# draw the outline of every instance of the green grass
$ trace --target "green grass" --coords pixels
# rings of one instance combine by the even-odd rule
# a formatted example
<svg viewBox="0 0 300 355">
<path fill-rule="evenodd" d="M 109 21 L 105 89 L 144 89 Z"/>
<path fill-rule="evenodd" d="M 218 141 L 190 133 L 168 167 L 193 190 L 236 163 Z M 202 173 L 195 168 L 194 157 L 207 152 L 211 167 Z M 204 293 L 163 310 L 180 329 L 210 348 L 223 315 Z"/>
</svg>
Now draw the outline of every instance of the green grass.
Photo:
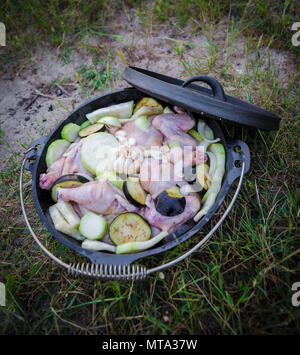
<svg viewBox="0 0 300 355">
<path fill-rule="evenodd" d="M 120 282 L 73 278 L 47 258 L 34 242 L 27 229 L 20 209 L 18 183 L 20 164 L 20 156 L 14 151 L 5 168 L 0 171 L 1 186 L 0 197 L 0 281 L 5 283 L 7 291 L 7 306 L 0 309 L 0 333 L 7 334 L 300 334 L 300 308 L 291 306 L 292 284 L 300 279 L 299 258 L 300 245 L 299 234 L 299 98 L 299 71 L 291 72 L 287 83 L 280 82 L 278 77 L 282 68 L 276 66 L 273 49 L 290 50 L 295 60 L 299 49 L 290 47 L 290 34 L 287 24 L 299 16 L 295 2 L 252 1 L 246 10 L 246 1 L 183 1 L 155 1 L 151 10 L 147 12 L 143 1 L 128 1 L 116 10 L 109 6 L 109 2 L 65 2 L 62 8 L 54 1 L 49 3 L 48 11 L 42 11 L 40 2 L 34 1 L 35 7 L 29 6 L 29 2 L 11 4 L 7 2 L 0 6 L 10 6 L 7 16 L 17 15 L 9 28 L 25 42 L 15 42 L 15 48 L 10 48 L 6 58 L 17 58 L 14 51 L 20 48 L 30 59 L 32 54 L 32 39 L 21 33 L 20 19 L 29 13 L 33 15 L 32 26 L 37 29 L 39 38 L 57 48 L 61 47 L 62 65 L 72 59 L 73 40 L 77 37 L 81 47 L 84 36 L 96 30 L 122 43 L 122 51 L 127 45 L 117 31 L 103 30 L 105 22 L 121 9 L 134 10 L 143 25 L 144 37 L 149 36 L 155 24 L 165 23 L 185 29 L 193 36 L 201 29 L 206 39 L 204 57 L 194 54 L 190 39 L 179 35 L 165 42 L 179 59 L 184 76 L 207 74 L 214 76 L 223 84 L 226 92 L 277 113 L 282 119 L 280 130 L 276 132 L 267 132 L 227 125 L 222 126 L 231 137 L 241 139 L 248 144 L 251 152 L 251 169 L 245 178 L 240 194 L 229 216 L 205 247 L 180 263 L 158 274 L 152 274 L 143 282 Z M 77 82 L 88 98 L 112 87 L 120 72 L 120 66 L 112 66 L 115 54 L 99 48 L 89 48 L 94 60 L 92 65 L 82 65 L 77 72 L 81 81 Z M 27 172 L 24 178 L 25 205 L 34 230 L 51 252 L 66 262 L 81 262 L 86 261 L 52 238 L 39 220 L 34 208 L 31 193 L 31 175 Z M 191 247 L 208 232 L 228 205 L 232 196 L 232 191 L 217 215 L 199 234 L 170 252 L 138 262 L 149 268 L 176 258 Z M 245 71 L 236 71 L 235 66 L 237 56 L 245 60 Z M 226 33 L 223 41 L 218 38 L 216 28 L 222 28 Z M 56 32 L 45 26 L 50 17 Z M 86 11 L 87 17 L 76 16 L 78 10 Z M 242 38 L 243 45 L 237 53 L 237 45 Z M 5 135 L 1 133 L 0 143 L 4 145 Z M 223 17 L 228 21 L 222 26 Z"/>
<path fill-rule="evenodd" d="M 84 92 L 89 99 L 95 92 L 95 91 L 99 91 L 112 90 L 113 86 L 113 83 L 121 73 L 121 69 L 110 69 L 110 59 L 108 55 L 106 63 L 103 61 L 99 61 L 94 63 L 90 66 L 85 65 L 81 65 L 76 74 L 78 80 L 81 88 Z"/>
</svg>

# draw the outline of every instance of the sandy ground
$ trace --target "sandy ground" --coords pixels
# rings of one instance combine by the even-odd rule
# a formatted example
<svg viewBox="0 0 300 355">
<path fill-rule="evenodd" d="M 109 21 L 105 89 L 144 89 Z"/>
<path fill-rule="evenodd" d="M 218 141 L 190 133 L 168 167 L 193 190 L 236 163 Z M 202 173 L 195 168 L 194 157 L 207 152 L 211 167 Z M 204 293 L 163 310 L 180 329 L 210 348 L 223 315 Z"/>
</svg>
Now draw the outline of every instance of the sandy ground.
<svg viewBox="0 0 300 355">
<path fill-rule="evenodd" d="M 71 62 L 67 64 L 60 58 L 58 49 L 45 47 L 39 49 L 34 52 L 33 61 L 26 61 L 22 70 L 10 63 L 1 75 L 0 88 L 0 126 L 2 133 L 0 147 L 0 167 L 4 166 L 13 151 L 20 154 L 31 141 L 46 135 L 61 120 L 66 116 L 68 112 L 86 101 L 87 97 L 78 84 L 75 74 L 81 65 L 90 65 L 93 57 L 85 50 L 82 39 L 78 46 L 74 43 L 70 58 Z M 118 68 L 122 72 L 124 65 L 116 52 L 121 49 L 128 64 L 148 69 L 179 78 L 187 78 L 179 56 L 172 47 L 179 44 L 169 39 L 171 38 L 191 44 L 196 47 L 183 46 L 184 59 L 193 62 L 196 58 L 205 59 L 209 54 L 207 47 L 207 39 L 200 29 L 197 33 L 192 35 L 188 28 L 182 29 L 175 26 L 165 25 L 153 26 L 151 30 L 147 29 L 139 23 L 137 16 L 133 14 L 122 14 L 120 19 L 111 25 L 107 32 L 122 35 L 122 40 L 111 37 L 95 36 L 86 38 L 86 43 L 101 48 L 103 53 L 107 50 L 112 54 L 111 69 Z M 293 72 L 294 64 L 291 54 L 287 52 L 281 52 L 271 49 L 272 64 L 277 68 L 283 87 L 287 81 L 289 73 Z M 238 75 L 245 71 L 245 38 L 239 36 L 234 45 L 230 59 L 231 73 Z M 214 42 L 217 47 L 218 60 L 221 64 L 226 53 L 226 20 L 220 22 L 214 32 Z M 120 76 L 113 84 L 113 89 L 129 86 Z M 54 83 L 68 77 L 72 79 L 66 85 L 55 85 Z M 224 90 L 230 94 L 231 88 L 227 85 Z M 98 91 L 92 96 L 100 96 L 104 92 Z M 56 97 L 60 101 L 64 108 L 57 102 Z M 266 48 L 261 47 L 262 54 Z"/>
</svg>

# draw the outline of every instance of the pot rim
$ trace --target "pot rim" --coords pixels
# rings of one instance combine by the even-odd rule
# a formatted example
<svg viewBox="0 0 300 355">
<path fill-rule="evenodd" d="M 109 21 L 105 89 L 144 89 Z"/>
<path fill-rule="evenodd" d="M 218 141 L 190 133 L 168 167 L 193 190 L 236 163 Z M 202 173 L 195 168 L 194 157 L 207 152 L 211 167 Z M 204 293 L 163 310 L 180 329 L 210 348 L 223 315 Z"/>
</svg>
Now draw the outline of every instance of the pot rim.
<svg viewBox="0 0 300 355">
<path fill-rule="evenodd" d="M 68 122 L 74 122 L 73 117 L 79 115 L 78 119 L 82 118 L 86 119 L 84 115 L 91 111 L 86 109 L 88 105 L 97 103 L 106 99 L 113 98 L 113 103 L 120 103 L 130 100 L 130 96 L 138 95 L 143 98 L 144 94 L 136 88 L 130 87 L 107 93 L 99 97 L 94 98 L 84 103 L 72 111 L 61 121 L 56 125 L 48 135 L 32 143 L 31 146 L 40 144 L 40 148 L 34 152 L 35 161 L 24 167 L 32 172 L 32 189 L 35 208 L 41 220 L 50 233 L 52 235 L 63 244 L 71 249 L 88 258 L 95 264 L 122 265 L 128 265 L 139 259 L 165 252 L 175 247 L 190 238 L 202 229 L 216 213 L 224 200 L 232 184 L 241 175 L 241 169 L 235 165 L 235 162 L 241 160 L 241 153 L 236 151 L 234 147 L 239 146 L 244 154 L 246 164 L 245 173 L 249 170 L 250 164 L 250 154 L 248 146 L 242 141 L 238 140 L 231 140 L 225 136 L 223 131 L 215 120 L 208 121 L 208 123 L 214 131 L 218 131 L 221 136 L 221 141 L 225 148 L 226 152 L 226 168 L 221 189 L 214 204 L 207 214 L 197 223 L 191 219 L 179 226 L 170 234 L 165 239 L 166 243 L 141 252 L 129 254 L 114 254 L 97 251 L 88 250 L 81 247 L 79 242 L 55 229 L 49 215 L 42 208 L 40 199 L 39 174 L 39 168 L 43 161 L 46 149 L 53 139 L 53 136 Z M 117 98 L 125 97 L 129 97 L 120 101 Z M 180 234 L 180 228 L 185 230 Z M 200 118 L 208 120 L 205 116 Z"/>
</svg>

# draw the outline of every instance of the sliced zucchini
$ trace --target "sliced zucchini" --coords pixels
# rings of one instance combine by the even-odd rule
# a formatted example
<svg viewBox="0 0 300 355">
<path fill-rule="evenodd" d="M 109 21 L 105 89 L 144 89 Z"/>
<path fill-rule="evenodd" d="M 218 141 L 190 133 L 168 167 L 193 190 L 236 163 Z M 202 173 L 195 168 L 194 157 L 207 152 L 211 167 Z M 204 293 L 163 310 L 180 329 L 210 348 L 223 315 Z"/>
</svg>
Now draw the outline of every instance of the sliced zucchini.
<svg viewBox="0 0 300 355">
<path fill-rule="evenodd" d="M 77 229 L 78 229 L 80 223 L 80 219 L 74 210 L 70 202 L 60 201 L 56 204 L 56 207 L 62 215 L 72 228 Z"/>
<path fill-rule="evenodd" d="M 110 161 L 111 161 L 112 152 L 119 148 L 119 143 L 115 137 L 111 134 L 104 132 L 100 132 L 87 136 L 82 144 L 81 153 L 81 159 L 84 166 L 87 170 L 96 175 L 97 166 L 100 164 L 104 165 Z"/>
<path fill-rule="evenodd" d="M 168 231 L 163 231 L 154 237 L 146 241 L 129 242 L 127 243 L 121 244 L 116 247 L 116 254 L 121 254 L 137 252 L 148 249 L 152 247 L 158 243 L 168 235 Z"/>
<path fill-rule="evenodd" d="M 109 229 L 109 234 L 110 238 L 115 245 L 120 245 L 124 243 L 145 241 L 149 239 L 151 235 L 151 228 L 149 224 L 139 215 L 136 213 L 129 212 L 121 214 L 114 219 L 111 223 Z"/>
<path fill-rule="evenodd" d="M 161 109 L 162 111 L 163 109 L 162 105 L 157 102 L 154 98 L 149 97 L 145 97 L 138 101 L 138 102 L 135 107 L 134 112 L 135 113 L 143 106 L 152 107 L 156 107 Z"/>
<path fill-rule="evenodd" d="M 97 123 L 104 124 L 110 126 L 121 127 L 121 123 L 119 119 L 115 117 L 111 116 L 107 116 L 100 118 L 97 122 Z"/>
<path fill-rule="evenodd" d="M 80 132 L 80 126 L 76 124 L 72 123 L 67 123 L 63 128 L 61 132 L 61 137 L 69 142 L 74 142 L 78 136 L 79 130 Z"/>
<path fill-rule="evenodd" d="M 164 191 L 157 196 L 154 201 L 155 209 L 162 215 L 170 217 L 175 216 L 180 214 L 184 211 L 186 204 L 186 200 L 184 196 L 182 195 L 178 186 L 175 186 L 170 189 Z"/>
<path fill-rule="evenodd" d="M 54 201 L 57 202 L 57 198 L 56 194 L 57 188 L 74 188 L 79 186 L 83 184 L 84 183 L 91 181 L 85 177 L 81 175 L 76 174 L 67 174 L 69 175 L 64 175 L 60 177 L 60 178 L 56 180 L 51 190 L 51 196 Z"/>
<path fill-rule="evenodd" d="M 55 229 L 72 237 L 77 240 L 82 240 L 85 238 L 81 236 L 79 231 L 71 226 L 65 219 L 58 209 L 56 204 L 50 207 L 49 208 L 49 213 L 55 228 Z"/>
<path fill-rule="evenodd" d="M 92 124 L 89 120 L 87 120 L 83 122 L 80 126 L 80 130 L 82 130 L 86 128 L 87 127 Z"/>
<path fill-rule="evenodd" d="M 46 155 L 45 161 L 46 159 L 46 164 L 48 168 L 50 167 L 52 163 L 59 159 L 64 153 L 70 145 L 70 142 L 67 141 L 63 139 L 59 139 L 54 141 L 49 145 Z"/>
<path fill-rule="evenodd" d="M 96 180 L 102 179 L 106 179 L 107 180 L 115 186 L 121 190 L 122 190 L 124 182 L 119 175 L 119 174 L 112 170 L 105 170 L 103 171 L 99 171 L 99 173 L 97 172 Z"/>
<path fill-rule="evenodd" d="M 111 116 L 119 118 L 127 118 L 131 117 L 133 109 L 134 103 L 133 99 L 132 101 L 127 102 L 102 108 L 99 109 L 92 112 L 88 114 L 86 114 L 86 116 L 91 123 L 95 123 L 96 122 L 101 118 L 107 116 Z"/>
<path fill-rule="evenodd" d="M 107 225 L 108 225 L 107 221 L 103 217 L 96 214 L 92 212 L 88 212 L 82 217 L 80 222 L 79 229 L 80 233 L 86 238 L 90 240 L 99 240 L 103 238 L 107 230 Z"/>
<path fill-rule="evenodd" d="M 137 207 L 144 207 L 146 204 L 147 193 L 145 191 L 142 187 L 139 181 L 139 178 L 131 177 L 130 177 L 124 182 L 123 187 L 123 191 L 125 196 L 130 203 Z"/>
<path fill-rule="evenodd" d="M 145 132 L 148 132 L 148 130 L 150 123 L 148 119 L 147 120 L 147 116 L 143 115 L 138 117 L 134 120 L 135 124 L 137 127 Z"/>
<path fill-rule="evenodd" d="M 85 137 L 97 132 L 103 131 L 105 130 L 105 126 L 104 124 L 96 123 L 95 124 L 91 124 L 79 131 L 79 133 L 78 133 L 80 137 Z"/>
</svg>

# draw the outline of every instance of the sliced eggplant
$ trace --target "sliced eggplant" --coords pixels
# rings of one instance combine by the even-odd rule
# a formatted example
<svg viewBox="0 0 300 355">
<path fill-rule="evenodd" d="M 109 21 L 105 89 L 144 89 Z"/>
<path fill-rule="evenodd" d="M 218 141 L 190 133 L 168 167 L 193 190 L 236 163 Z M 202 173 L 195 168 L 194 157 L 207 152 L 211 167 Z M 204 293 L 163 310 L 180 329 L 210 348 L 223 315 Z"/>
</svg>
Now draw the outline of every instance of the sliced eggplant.
<svg viewBox="0 0 300 355">
<path fill-rule="evenodd" d="M 125 196 L 130 203 L 137 207 L 144 207 L 146 204 L 147 193 L 145 191 L 141 186 L 140 181 L 139 183 L 139 178 L 131 177 L 130 177 L 124 182 L 123 187 L 123 191 Z"/>
<path fill-rule="evenodd" d="M 73 188 L 81 186 L 82 184 L 90 181 L 90 180 L 83 176 L 76 174 L 69 174 L 61 176 L 59 179 L 58 178 L 55 182 L 51 190 L 51 196 L 54 201 L 57 202 L 56 192 L 58 188 Z"/>
<path fill-rule="evenodd" d="M 102 123 L 94 123 L 96 124 L 92 124 L 88 125 L 84 128 L 80 130 L 78 134 L 79 134 L 80 137 L 85 137 L 97 132 L 105 131 L 105 125 Z"/>
<path fill-rule="evenodd" d="M 157 115 L 163 113 L 163 111 L 162 107 L 148 106 L 142 106 L 132 115 L 132 119 L 136 119 L 138 117 L 146 115 L 146 116 Z"/>
<path fill-rule="evenodd" d="M 129 212 L 121 214 L 114 219 L 111 223 L 109 229 L 109 234 L 110 238 L 115 245 L 120 245 L 125 243 L 136 242 L 140 242 L 145 241 L 150 239 L 151 235 L 151 227 L 140 215 L 136 213 Z"/>
<path fill-rule="evenodd" d="M 180 193 L 180 189 L 179 186 L 176 185 L 174 186 L 173 187 L 166 190 L 165 191 L 168 195 L 169 196 L 173 198 L 181 198 L 184 196 Z"/>
<path fill-rule="evenodd" d="M 155 107 L 160 109 L 163 110 L 163 107 L 154 99 L 150 97 L 145 97 L 140 100 L 139 100 L 134 109 L 134 113 L 135 113 L 143 106 L 151 107 Z"/>
<path fill-rule="evenodd" d="M 170 217 L 175 216 L 181 214 L 184 210 L 186 205 L 186 201 L 185 197 L 181 194 L 179 187 L 175 185 L 171 188 L 167 190 L 164 191 L 158 195 L 154 201 L 155 207 L 155 208 L 159 214 Z"/>
<path fill-rule="evenodd" d="M 204 163 L 202 163 L 198 165 L 196 169 L 196 177 L 199 184 L 206 190 L 208 190 L 208 189 L 211 184 L 211 180 L 209 176 L 209 168 L 208 164 Z"/>
</svg>

